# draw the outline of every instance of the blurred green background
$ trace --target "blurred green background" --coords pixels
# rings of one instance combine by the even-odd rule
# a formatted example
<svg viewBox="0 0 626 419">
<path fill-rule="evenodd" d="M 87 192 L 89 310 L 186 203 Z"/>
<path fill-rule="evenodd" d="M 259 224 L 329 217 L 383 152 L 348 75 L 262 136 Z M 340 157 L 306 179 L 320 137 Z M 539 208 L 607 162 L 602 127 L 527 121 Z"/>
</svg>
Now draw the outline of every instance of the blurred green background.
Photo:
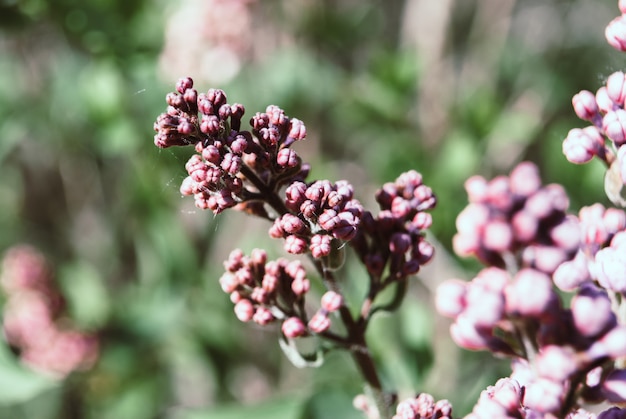
<svg viewBox="0 0 626 419">
<path fill-rule="evenodd" d="M 68 314 L 79 328 L 98 334 L 101 344 L 99 360 L 91 371 L 75 373 L 64 380 L 51 380 L 24 367 L 3 341 L 0 347 L 0 418 L 359 418 L 350 401 L 363 389 L 348 355 L 332 353 L 320 369 L 300 371 L 289 364 L 278 348 L 276 330 L 238 323 L 218 283 L 223 261 L 232 248 L 266 247 L 272 257 L 281 255 L 280 244 L 266 237 L 268 225 L 238 213 L 215 215 L 194 209 L 191 198 L 181 198 L 178 190 L 191 149 L 159 150 L 153 146 L 153 121 L 165 108 L 164 98 L 180 76 L 193 76 L 199 91 L 224 87 L 231 101 L 245 104 L 248 117 L 274 103 L 306 123 L 309 137 L 297 149 L 313 166 L 312 178 L 347 179 L 356 185 L 358 198 L 371 206 L 375 189 L 408 169 L 418 169 L 439 197 L 432 232 L 440 244 L 437 260 L 416 279 L 400 312 L 375 320 L 368 338 L 386 384 L 406 397 L 419 390 L 453 401 L 457 416 L 468 412 L 481 390 L 509 371 L 487 354 L 458 351 L 448 336 L 448 323 L 432 312 L 432 291 L 440 281 L 455 276 L 470 278 L 478 265 L 455 259 L 449 252 L 456 214 L 467 204 L 462 182 L 475 172 L 488 177 L 508 171 L 515 163 L 529 158 L 539 165 L 545 182 L 562 182 L 571 193 L 572 209 L 604 199 L 601 164 L 573 166 L 561 154 L 561 142 L 570 128 L 583 126 L 571 109 L 571 96 L 581 89 L 596 90 L 612 72 L 624 68 L 623 58 L 603 41 L 604 26 L 619 13 L 616 0 L 256 0 L 52 0 L 0 0 L 0 252 L 18 243 L 29 243 L 42 250 L 56 270 L 56 280 L 68 301 Z M 357 283 L 364 273 L 353 263 L 347 263 L 346 276 Z"/>
</svg>

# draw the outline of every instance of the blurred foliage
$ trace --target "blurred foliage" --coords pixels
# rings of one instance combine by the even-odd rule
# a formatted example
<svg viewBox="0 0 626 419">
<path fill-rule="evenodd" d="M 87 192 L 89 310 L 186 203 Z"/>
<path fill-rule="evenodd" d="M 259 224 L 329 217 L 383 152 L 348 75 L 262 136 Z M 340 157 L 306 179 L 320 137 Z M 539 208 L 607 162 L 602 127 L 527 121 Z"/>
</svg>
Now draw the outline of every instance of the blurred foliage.
<svg viewBox="0 0 626 419">
<path fill-rule="evenodd" d="M 309 139 L 299 150 L 313 164 L 313 177 L 352 180 L 362 201 L 371 204 L 374 190 L 407 169 L 418 169 L 440 198 L 432 231 L 442 245 L 438 265 L 423 272 L 398 314 L 375 319 L 368 337 L 386 383 L 406 394 L 422 390 L 453 401 L 457 415 L 468 411 L 483 388 L 506 372 L 506 366 L 492 362 L 489 354 L 460 352 L 450 341 L 446 322 L 433 313 L 431 293 L 436 283 L 455 275 L 469 277 L 477 265 L 448 256 L 456 214 L 467 204 L 462 182 L 474 173 L 490 176 L 507 171 L 517 162 L 529 158 L 539 164 L 546 182 L 562 182 L 571 194 L 572 208 L 604 200 L 600 164 L 574 167 L 560 154 L 561 142 L 570 128 L 583 125 L 571 111 L 571 96 L 582 89 L 595 90 L 610 73 L 623 64 L 603 41 L 603 26 L 618 14 L 615 0 L 580 0 L 362 1 L 298 0 L 238 2 L 250 15 L 215 17 L 220 1 L 7 0 L 0 2 L 0 212 L 0 251 L 25 241 L 44 251 L 56 269 L 56 280 L 68 300 L 69 314 L 82 329 L 97 332 L 103 346 L 95 368 L 58 382 L 23 367 L 4 342 L 0 347 L 0 417 L 13 418 L 270 418 L 357 418 L 350 399 L 361 391 L 360 379 L 346 354 L 331 354 L 319 370 L 295 370 L 279 352 L 275 331 L 239 324 L 218 284 L 222 261 L 233 247 L 267 247 L 271 255 L 280 255 L 280 245 L 265 238 L 267 226 L 238 214 L 214 215 L 194 209 L 189 199 L 181 199 L 178 188 L 190 150 L 157 150 L 152 144 L 152 122 L 165 107 L 164 97 L 177 80 L 166 69 L 173 68 L 197 79 L 197 88 L 224 87 L 231 101 L 245 104 L 249 116 L 273 102 L 307 124 Z M 238 28 L 250 36 L 234 49 L 234 78 L 212 79 L 226 63 L 218 28 Z M 181 9 L 205 17 L 196 27 L 189 21 L 171 22 Z M 346 276 L 358 281 L 365 273 L 349 262 Z M 218 60 L 193 64 L 199 53 L 215 52 Z M 173 35 L 174 53 L 189 54 L 183 59 L 168 55 L 166 44 Z M 348 291 L 358 297 L 359 285 Z"/>
</svg>

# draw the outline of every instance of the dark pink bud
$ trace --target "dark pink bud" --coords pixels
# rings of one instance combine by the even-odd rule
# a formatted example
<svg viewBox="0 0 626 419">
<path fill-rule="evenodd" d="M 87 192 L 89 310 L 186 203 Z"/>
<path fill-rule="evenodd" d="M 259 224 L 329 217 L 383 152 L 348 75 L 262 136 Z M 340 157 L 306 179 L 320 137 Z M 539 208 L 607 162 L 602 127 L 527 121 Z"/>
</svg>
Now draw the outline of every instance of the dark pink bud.
<svg viewBox="0 0 626 419">
<path fill-rule="evenodd" d="M 320 235 L 318 234 L 311 237 L 311 241 L 310 248 L 311 253 L 314 258 L 319 258 L 324 257 L 330 255 L 332 249 L 331 242 L 331 237 L 327 235 Z"/>
<path fill-rule="evenodd" d="M 390 239 L 389 248 L 391 252 L 399 254 L 403 254 L 407 252 L 411 245 L 411 238 L 409 234 L 405 233 L 394 233 Z"/>
<path fill-rule="evenodd" d="M 286 202 L 287 207 L 292 210 L 300 210 L 300 207 L 306 199 L 305 193 L 307 186 L 302 182 L 297 181 L 289 185 L 285 190 Z"/>
<path fill-rule="evenodd" d="M 306 327 L 300 318 L 296 317 L 290 317 L 283 322 L 281 329 L 284 335 L 288 338 L 295 338 L 303 336 L 307 333 Z"/>
<path fill-rule="evenodd" d="M 329 312 L 333 312 L 338 310 L 343 304 L 343 299 L 342 295 L 336 292 L 332 291 L 328 291 L 322 296 L 321 303 L 321 307 L 325 310 Z"/>
<path fill-rule="evenodd" d="M 280 219 L 281 225 L 281 229 L 285 232 L 289 234 L 294 234 L 299 233 L 304 230 L 305 226 L 304 222 L 299 218 L 291 214 L 284 214 Z"/>
<path fill-rule="evenodd" d="M 256 323 L 263 326 L 269 324 L 275 320 L 275 318 L 269 309 L 264 307 L 258 307 L 254 313 L 252 320 Z"/>
<path fill-rule="evenodd" d="M 218 117 L 214 115 L 205 115 L 202 119 L 200 126 L 200 130 L 204 133 L 208 135 L 218 135 L 220 128 L 220 123 Z"/>
<path fill-rule="evenodd" d="M 206 161 L 216 165 L 221 161 L 221 157 L 219 149 L 213 145 L 208 146 L 202 150 L 202 156 Z"/>
<path fill-rule="evenodd" d="M 282 167 L 291 168 L 295 167 L 299 164 L 300 160 L 296 152 L 290 148 L 282 148 L 278 153 L 276 159 L 277 164 Z"/>
<path fill-rule="evenodd" d="M 504 211 L 508 211 L 513 203 L 513 198 L 510 189 L 510 182 L 508 177 L 502 176 L 497 176 L 488 183 L 487 188 L 487 193 L 486 202 L 487 202 L 499 210 Z"/>
<path fill-rule="evenodd" d="M 607 26 L 605 30 L 605 36 L 609 44 L 614 48 L 622 52 L 626 51 L 626 18 L 622 15 L 612 20 Z"/>
<path fill-rule="evenodd" d="M 327 209 L 319 216 L 318 221 L 319 225 L 326 231 L 332 231 L 336 227 L 340 220 L 337 214 L 337 212 L 331 209 Z"/>
<path fill-rule="evenodd" d="M 328 316 L 327 312 L 322 310 L 315 313 L 313 317 L 309 320 L 308 326 L 313 332 L 318 333 L 322 333 L 329 329 L 331 324 L 330 320 Z"/>
<path fill-rule="evenodd" d="M 319 208 L 318 205 L 308 199 L 301 204 L 300 208 L 300 212 L 307 218 L 311 220 L 315 219 Z"/>
<path fill-rule="evenodd" d="M 574 108 L 575 112 L 579 118 L 584 120 L 591 121 L 598 115 L 599 109 L 596 100 L 595 96 L 591 91 L 583 90 L 574 96 L 572 100 L 572 104 Z"/>
<path fill-rule="evenodd" d="M 261 304 L 267 304 L 269 301 L 269 295 L 267 290 L 262 287 L 254 287 L 250 295 L 250 299 L 255 302 Z"/>
<path fill-rule="evenodd" d="M 183 94 L 187 89 L 191 89 L 193 86 L 193 79 L 189 77 L 185 77 L 179 79 L 176 84 L 176 89 L 179 93 Z"/>
<path fill-rule="evenodd" d="M 290 121 L 290 128 L 289 132 L 288 137 L 292 138 L 295 141 L 303 140 L 306 136 L 306 129 L 304 123 L 296 118 L 292 118 Z"/>
<path fill-rule="evenodd" d="M 226 153 L 224 156 L 220 166 L 223 170 L 231 174 L 235 174 L 239 172 L 241 168 L 242 162 L 241 157 L 236 155 L 232 153 Z"/>
<path fill-rule="evenodd" d="M 235 304 L 234 309 L 236 316 L 240 321 L 245 322 L 251 321 L 254 315 L 255 311 L 254 307 L 251 301 L 247 299 L 242 299 Z"/>
<path fill-rule="evenodd" d="M 413 226 L 419 230 L 424 230 L 429 228 L 432 224 L 432 216 L 430 213 L 422 212 L 418 212 L 414 217 L 411 223 L 412 225 Z"/>
<path fill-rule="evenodd" d="M 248 142 L 244 136 L 242 135 L 238 135 L 232 142 L 230 145 L 230 148 L 234 154 L 240 155 L 245 152 L 247 148 Z"/>
<path fill-rule="evenodd" d="M 626 111 L 622 109 L 617 109 L 607 113 L 603 119 L 602 125 L 606 134 L 616 145 L 618 147 L 626 143 Z"/>
<path fill-rule="evenodd" d="M 305 294 L 309 291 L 310 287 L 310 281 L 304 277 L 300 276 L 297 276 L 293 281 L 291 285 L 292 290 L 296 296 L 301 296 Z"/>
<path fill-rule="evenodd" d="M 290 235 L 285 239 L 284 248 L 288 253 L 295 254 L 301 254 L 305 253 L 308 247 L 306 240 L 298 236 Z"/>
<path fill-rule="evenodd" d="M 407 216 L 412 209 L 410 202 L 399 196 L 397 196 L 392 200 L 391 207 L 391 211 L 394 216 L 400 218 Z"/>
<path fill-rule="evenodd" d="M 231 116 L 231 109 L 230 105 L 226 104 L 223 105 L 219 107 L 218 114 L 220 119 L 225 120 Z"/>
</svg>

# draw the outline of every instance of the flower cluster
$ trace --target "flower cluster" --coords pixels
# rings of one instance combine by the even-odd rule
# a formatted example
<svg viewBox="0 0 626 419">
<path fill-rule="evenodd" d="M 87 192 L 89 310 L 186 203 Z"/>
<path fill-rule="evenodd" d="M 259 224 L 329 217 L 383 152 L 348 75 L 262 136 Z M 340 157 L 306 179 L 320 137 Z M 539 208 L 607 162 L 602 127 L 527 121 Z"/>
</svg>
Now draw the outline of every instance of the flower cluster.
<svg viewBox="0 0 626 419">
<path fill-rule="evenodd" d="M 626 216 L 621 210 L 605 208 L 599 204 L 581 209 L 579 218 L 566 213 L 568 200 L 562 188 L 555 185 L 542 186 L 535 166 L 521 162 L 508 177 L 500 176 L 488 182 L 481 178 L 471 178 L 466 185 L 471 204 L 457 218 L 458 233 L 454 240 L 455 250 L 461 255 L 474 255 L 487 265 L 472 281 L 448 280 L 438 288 L 436 303 L 439 312 L 454 319 L 450 333 L 458 345 L 473 350 L 485 349 L 514 358 L 514 380 L 500 383 L 508 395 L 519 394 L 513 405 L 498 407 L 510 413 L 510 408 L 532 410 L 536 415 L 556 415 L 561 417 L 573 412 L 581 401 L 626 401 L 626 394 L 614 380 L 623 380 L 617 361 L 626 355 L 626 326 L 620 324 L 613 309 L 611 292 L 618 291 L 625 272 L 617 261 L 624 257 L 622 231 L 626 226 Z M 479 411 L 496 408 L 492 397 L 483 396 L 476 406 L 473 417 L 494 417 Z M 554 285 L 564 291 L 574 291 L 567 309 Z M 523 391 L 512 391 L 513 387 L 522 385 Z"/>
<path fill-rule="evenodd" d="M 51 272 L 43 256 L 35 249 L 29 246 L 21 245 L 7 250 L 2 263 L 2 272 L 0 282 L 7 297 L 4 313 L 3 328 L 7 342 L 19 352 L 21 360 L 26 364 L 35 369 L 59 378 L 63 378 L 75 370 L 82 370 L 90 368 L 98 358 L 98 341 L 96 337 L 68 327 L 69 321 L 62 317 L 64 306 L 64 299 L 54 285 Z"/>
<path fill-rule="evenodd" d="M 310 288 L 310 283 L 303 265 L 297 260 L 291 261 L 281 258 L 275 261 L 268 261 L 266 252 L 260 249 L 253 250 L 250 256 L 245 256 L 241 250 L 235 249 L 224 263 L 226 271 L 220 279 L 220 284 L 224 292 L 229 293 L 238 319 L 244 322 L 253 321 L 260 325 L 267 325 L 278 320 L 282 322 L 281 330 L 286 337 L 295 338 L 313 333 L 322 333 L 329 329 L 331 324 L 329 314 L 339 309 L 343 303 L 342 296 L 330 290 L 322 296 L 320 309 L 309 319 L 305 310 L 305 297 Z"/>
<path fill-rule="evenodd" d="M 366 267 L 371 277 L 379 279 L 387 270 L 389 279 L 393 280 L 417 273 L 422 265 L 430 261 L 434 253 L 434 247 L 424 239 L 424 232 L 432 225 L 432 216 L 427 211 L 436 207 L 436 198 L 431 188 L 424 184 L 421 174 L 415 171 L 410 171 L 400 175 L 393 183 L 387 183 L 374 195 L 381 209 L 376 216 L 367 210 L 363 215 L 361 232 L 351 243 Z"/>
<path fill-rule="evenodd" d="M 192 78 L 182 78 L 177 83 L 177 92 L 169 93 L 166 98 L 168 105 L 167 111 L 159 116 L 153 127 L 157 133 L 154 138 L 155 145 L 161 148 L 175 146 L 194 145 L 197 153 L 190 158 L 185 167 L 189 175 L 181 184 L 181 194 L 194 196 L 196 206 L 202 209 L 210 209 L 216 214 L 242 203 L 241 209 L 264 212 L 259 206 L 250 203 L 261 201 L 268 191 L 275 191 L 287 182 L 304 178 L 308 170 L 295 151 L 289 148 L 293 142 L 306 138 L 306 129 L 300 120 L 288 118 L 280 108 L 272 105 L 268 106 L 265 113 L 258 113 L 251 119 L 252 131 L 241 130 L 241 121 L 246 109 L 240 104 L 228 104 L 223 90 L 211 89 L 206 93 L 199 94 L 193 87 Z"/>
<path fill-rule="evenodd" d="M 285 238 L 285 251 L 294 254 L 301 254 L 309 250 L 314 258 L 320 258 L 329 256 L 332 250 L 339 246 L 333 246 L 333 240 L 348 241 L 354 237 L 358 228 L 363 209 L 359 201 L 353 198 L 354 193 L 353 188 L 347 181 L 339 181 L 333 184 L 327 180 L 313 182 L 308 185 L 302 182 L 294 182 L 288 186 L 285 192 L 286 196 L 285 202 L 288 209 L 293 212 L 284 214 L 275 221 L 269 232 L 270 236 L 276 238 Z"/>
<path fill-rule="evenodd" d="M 579 227 L 575 217 L 567 215 L 566 211 L 569 205 L 569 200 L 562 186 L 555 184 L 542 186 L 537 167 L 533 163 L 523 162 L 513 169 L 510 176 L 499 176 L 489 181 L 480 176 L 475 176 L 467 180 L 465 185 L 470 203 L 459 215 L 456 222 L 458 232 L 453 239 L 454 251 L 461 256 L 473 255 L 487 265 L 503 267 L 512 262 L 550 274 L 562 263 L 575 255 L 579 245 Z"/>
</svg>

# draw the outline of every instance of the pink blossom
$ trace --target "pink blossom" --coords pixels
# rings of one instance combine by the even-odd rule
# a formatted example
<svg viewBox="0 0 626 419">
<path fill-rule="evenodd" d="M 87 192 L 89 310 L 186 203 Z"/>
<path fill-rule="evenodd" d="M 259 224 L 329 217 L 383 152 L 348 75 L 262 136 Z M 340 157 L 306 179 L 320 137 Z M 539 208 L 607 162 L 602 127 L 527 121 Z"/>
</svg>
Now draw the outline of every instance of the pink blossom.
<svg viewBox="0 0 626 419">
<path fill-rule="evenodd" d="M 626 51 L 626 18 L 622 15 L 612 20 L 607 26 L 605 32 L 605 36 L 609 44 L 614 48 L 622 52 Z"/>
<path fill-rule="evenodd" d="M 572 104 L 576 113 L 578 117 L 584 120 L 591 121 L 598 115 L 599 109 L 596 100 L 595 96 L 591 91 L 583 90 L 574 96 L 572 100 Z"/>
</svg>

